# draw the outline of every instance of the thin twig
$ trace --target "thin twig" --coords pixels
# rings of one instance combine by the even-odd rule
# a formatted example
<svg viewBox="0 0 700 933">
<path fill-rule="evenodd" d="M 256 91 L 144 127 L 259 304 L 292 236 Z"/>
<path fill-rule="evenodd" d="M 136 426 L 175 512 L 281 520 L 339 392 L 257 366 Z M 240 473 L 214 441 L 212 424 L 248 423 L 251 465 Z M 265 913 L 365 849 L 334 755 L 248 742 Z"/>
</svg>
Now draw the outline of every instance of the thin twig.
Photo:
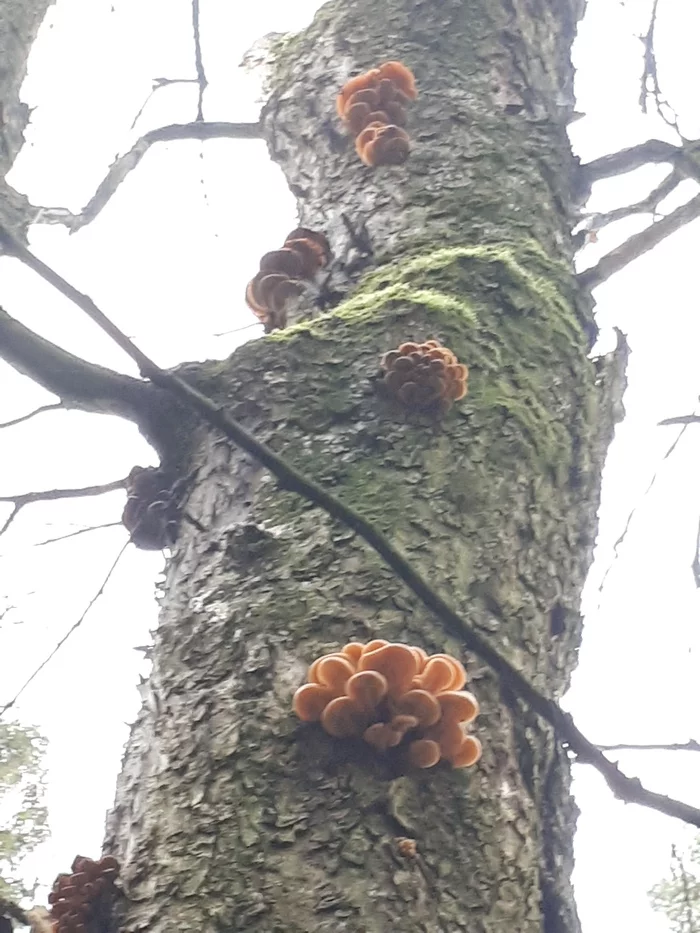
<svg viewBox="0 0 700 933">
<path fill-rule="evenodd" d="M 70 539 L 96 530 L 100 530 L 117 527 L 123 527 L 122 521 L 113 522 L 105 523 L 94 526 L 84 527 L 68 533 L 55 537 L 42 540 L 33 544 L 33 548 Z"/>
<path fill-rule="evenodd" d="M 175 124 L 154 129 L 141 136 L 128 152 L 116 158 L 108 170 L 107 174 L 86 206 L 79 213 L 75 214 L 64 208 L 37 208 L 37 213 L 34 219 L 35 223 L 64 225 L 73 233 L 93 221 L 115 193 L 128 174 L 135 169 L 151 146 L 157 143 L 182 140 L 204 140 L 221 138 L 240 139 L 261 139 L 261 129 L 258 123 L 195 122 L 187 124 Z"/>
<path fill-rule="evenodd" d="M 597 747 L 602 751 L 679 751 L 700 752 L 700 742 L 692 739 L 685 743 L 651 744 L 628 744 L 598 745 Z"/>
<path fill-rule="evenodd" d="M 681 174 L 676 166 L 665 177 L 658 186 L 651 191 L 647 196 L 634 204 L 619 207 L 604 213 L 592 213 L 584 217 L 581 225 L 588 233 L 597 232 L 610 224 L 629 217 L 649 212 L 656 219 L 659 204 L 674 191 L 683 179 Z"/>
<path fill-rule="evenodd" d="M 653 0 L 649 26 L 646 34 L 641 39 L 644 47 L 643 64 L 639 102 L 641 109 L 645 115 L 648 111 L 647 103 L 649 96 L 653 97 L 657 112 L 667 125 L 671 128 L 682 138 L 678 122 L 678 115 L 664 96 L 660 86 L 655 49 L 655 31 L 657 19 L 659 0 Z"/>
<path fill-rule="evenodd" d="M 700 216 L 700 194 L 695 197 L 663 218 L 653 223 L 640 233 L 634 235 L 600 259 L 596 265 L 579 273 L 577 278 L 582 287 L 593 290 L 631 262 L 644 254 L 681 227 Z"/>
<path fill-rule="evenodd" d="M 230 440 L 255 458 L 276 477 L 279 487 L 300 495 L 357 533 L 385 562 L 429 610 L 443 622 L 447 631 L 461 641 L 467 649 L 481 657 L 501 679 L 506 687 L 553 727 L 563 745 L 571 750 L 581 763 L 591 764 L 602 775 L 613 793 L 621 799 L 654 809 L 700 828 L 700 809 L 680 801 L 644 788 L 639 780 L 626 775 L 581 733 L 571 717 L 555 702 L 542 694 L 505 658 L 434 590 L 425 579 L 373 524 L 317 483 L 307 478 L 230 416 L 227 409 L 218 405 L 181 378 L 160 368 L 136 346 L 100 311 L 92 300 L 81 293 L 34 256 L 6 230 L 0 228 L 1 237 L 9 251 L 70 298 L 136 362 L 143 376 L 174 395 Z"/>
<path fill-rule="evenodd" d="M 199 0 L 192 0 L 192 14 L 195 56 L 195 66 L 197 77 L 197 81 L 199 88 L 196 122 L 203 122 L 203 101 L 204 93 L 208 84 L 204 68 L 201 45 L 200 24 L 200 5 Z"/>
<path fill-rule="evenodd" d="M 613 557 L 599 585 L 598 592 L 602 592 L 607 579 L 615 564 L 619 556 L 620 549 L 626 538 L 632 523 L 633 519 L 641 505 L 648 495 L 655 484 L 661 468 L 663 464 L 673 453 L 684 434 L 687 428 L 687 423 L 681 429 L 669 446 L 657 466 L 652 476 L 650 481 L 640 499 L 636 502 L 630 511 L 622 531 L 615 542 L 613 548 Z"/>
<path fill-rule="evenodd" d="M 34 503 L 44 501 L 51 501 L 69 498 L 77 498 L 97 496 L 120 489 L 125 488 L 127 477 L 109 483 L 78 488 L 60 489 L 55 489 L 43 491 L 36 491 L 10 496 L 0 496 L 0 503 L 12 503 L 14 507 L 10 515 L 0 530 L 0 536 L 6 532 L 23 507 Z"/>
<path fill-rule="evenodd" d="M 691 564 L 691 569 L 696 587 L 696 588 L 700 588 L 700 520 L 699 518 L 696 536 L 694 559 Z"/>
<path fill-rule="evenodd" d="M 700 415 L 696 414 L 671 417 L 658 422 L 659 426 L 679 425 L 677 424 L 687 425 L 696 423 L 700 423 Z"/>
<path fill-rule="evenodd" d="M 15 426 L 29 420 L 39 414 L 50 411 L 62 409 L 66 410 L 62 402 L 58 402 L 42 406 L 27 414 L 6 422 L 0 424 L 0 429 Z"/>
<path fill-rule="evenodd" d="M 679 168 L 685 176 L 700 180 L 700 163 L 697 158 L 700 147 L 700 141 L 686 142 L 684 146 L 677 146 L 671 143 L 656 139 L 652 139 L 645 142 L 598 158 L 581 166 L 580 170 L 586 184 L 590 185 L 594 182 L 630 172 L 648 164 L 668 163 Z"/>
<path fill-rule="evenodd" d="M 52 659 L 69 638 L 80 626 L 95 603 L 103 593 L 121 558 L 131 541 L 130 537 L 122 546 L 95 595 L 90 600 L 85 609 L 79 618 L 59 641 L 52 650 L 21 686 L 13 698 L 0 709 L 0 718 L 10 709 L 14 706 L 19 698 L 25 690 Z"/>
<path fill-rule="evenodd" d="M 179 84 L 184 84 L 186 83 L 195 84 L 199 83 L 196 78 L 181 79 L 157 78 L 153 80 L 151 90 L 136 115 L 131 125 L 130 129 L 134 129 L 138 121 L 150 100 L 158 90 L 164 87 Z"/>
</svg>

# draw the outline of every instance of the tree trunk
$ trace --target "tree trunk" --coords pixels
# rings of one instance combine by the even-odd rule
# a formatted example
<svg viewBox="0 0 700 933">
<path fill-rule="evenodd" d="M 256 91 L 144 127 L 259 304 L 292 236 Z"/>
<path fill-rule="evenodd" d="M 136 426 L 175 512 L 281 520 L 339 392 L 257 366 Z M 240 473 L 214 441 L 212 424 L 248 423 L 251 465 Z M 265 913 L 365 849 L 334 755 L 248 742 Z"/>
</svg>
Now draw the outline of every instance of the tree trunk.
<svg viewBox="0 0 700 933">
<path fill-rule="evenodd" d="M 6 183 L 5 179 L 24 140 L 23 135 L 28 119 L 28 108 L 20 101 L 19 92 L 26 73 L 27 61 L 35 36 L 48 8 L 55 0 L 0 0 L 0 54 L 2 61 L 0 69 L 0 223 L 23 239 L 32 217 L 33 211 L 27 200 Z"/>
<path fill-rule="evenodd" d="M 583 4 L 575 0 L 344 0 L 324 6 L 309 30 L 281 46 L 264 120 L 270 148 L 298 198 L 302 224 L 327 233 L 335 256 L 322 296 L 327 313 L 239 349 L 227 362 L 188 365 L 182 372 L 288 460 L 368 517 L 399 546 L 452 604 L 544 693 L 559 698 L 567 687 L 582 633 L 578 604 L 595 537 L 601 466 L 611 432 L 615 400 L 590 359 L 590 299 L 578 293 L 571 266 L 577 171 L 565 130 L 572 109 L 570 47 Z M 278 488 L 266 471 L 203 428 L 177 439 L 188 466 L 199 472 L 186 509 L 207 531 L 183 524 L 169 567 L 146 702 L 130 736 L 106 847 L 121 859 L 127 896 L 121 932 L 225 931 L 367 933 L 468 930 L 472 933 L 571 933 L 579 929 L 570 882 L 575 809 L 569 790 L 569 764 L 550 728 L 504 691 L 476 656 L 466 659 L 482 711 L 476 725 L 485 753 L 473 769 L 405 772 L 360 744 L 335 740 L 293 718 L 290 699 L 313 658 L 351 639 L 383 637 L 461 656 L 461 647 L 357 537 L 303 500 Z M 363 167 L 335 117 L 335 95 L 349 75 L 395 58 L 414 69 L 420 94 L 408 121 L 414 148 L 405 167 Z M 379 356 L 406 340 L 441 339 L 470 369 L 470 394 L 439 423 L 406 418 L 375 390 Z M 402 858 L 395 840 L 403 835 L 417 840 L 417 858 Z"/>
</svg>

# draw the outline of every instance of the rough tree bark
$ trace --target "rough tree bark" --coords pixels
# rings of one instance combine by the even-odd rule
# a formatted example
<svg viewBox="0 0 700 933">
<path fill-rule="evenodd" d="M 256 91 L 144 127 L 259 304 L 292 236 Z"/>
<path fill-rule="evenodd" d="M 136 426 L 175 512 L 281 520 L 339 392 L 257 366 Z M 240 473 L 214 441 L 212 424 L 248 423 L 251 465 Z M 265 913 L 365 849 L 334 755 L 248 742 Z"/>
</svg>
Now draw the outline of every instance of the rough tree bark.
<svg viewBox="0 0 700 933">
<path fill-rule="evenodd" d="M 298 199 L 301 223 L 327 233 L 335 256 L 321 299 L 326 313 L 241 348 L 228 361 L 183 366 L 181 372 L 285 457 L 374 521 L 413 561 L 451 603 L 545 694 L 559 698 L 568 685 L 581 635 L 578 601 L 594 543 L 601 469 L 620 395 L 608 369 L 588 360 L 592 331 L 589 300 L 573 278 L 571 229 L 582 193 L 565 129 L 573 109 L 570 48 L 582 0 L 339 0 L 324 6 L 309 29 L 281 46 L 263 122 L 270 149 Z M 170 563 L 145 700 L 128 745 L 105 845 L 121 860 L 127 897 L 119 922 L 122 933 L 257 931 L 369 933 L 466 930 L 470 933 L 574 933 L 579 927 L 570 882 L 576 809 L 569 792 L 569 763 L 550 728 L 506 692 L 478 658 L 466 659 L 483 711 L 477 722 L 485 753 L 475 769 L 400 773 L 362 747 L 335 741 L 293 719 L 291 697 L 312 658 L 352 638 L 386 637 L 460 655 L 461 650 L 358 538 L 276 484 L 260 467 L 209 431 L 171 418 L 149 431 L 167 463 L 197 474 L 186 509 L 207 531 L 184 523 Z M 335 93 L 349 76 L 390 58 L 405 61 L 416 73 L 421 94 L 409 117 L 414 149 L 406 166 L 372 171 L 361 165 L 334 115 Z M 405 340 L 439 338 L 470 367 L 470 393 L 440 424 L 408 422 L 374 391 L 379 354 Z M 418 859 L 402 860 L 395 843 L 400 835 L 417 840 Z"/>
<path fill-rule="evenodd" d="M 0 223 L 8 228 L 23 239 L 27 228 L 35 213 L 26 199 L 7 184 L 5 177 L 23 143 L 23 135 L 28 119 L 28 107 L 20 101 L 19 92 L 25 76 L 28 54 L 37 32 L 49 6 L 53 4 L 54 0 L 0 0 Z"/>
<path fill-rule="evenodd" d="M 240 349 L 226 362 L 185 367 L 185 374 L 286 457 L 374 520 L 484 634 L 545 693 L 558 698 L 568 685 L 581 634 L 578 600 L 595 537 L 601 466 L 612 428 L 613 401 L 587 356 L 591 333 L 588 296 L 578 293 L 571 265 L 577 181 L 565 128 L 573 105 L 570 47 L 583 4 L 575 0 L 387 0 L 325 5 L 310 28 L 281 48 L 263 121 L 271 151 L 298 198 L 301 224 L 326 231 L 336 255 L 325 296 L 327 314 Z M 120 928 L 125 931 L 448 931 L 571 933 L 579 928 L 570 883 L 575 807 L 569 795 L 569 763 L 547 727 L 511 698 L 475 657 L 468 662 L 484 710 L 478 722 L 485 755 L 475 770 L 400 774 L 355 745 L 334 742 L 290 715 L 290 698 L 313 657 L 351 638 L 381 636 L 460 654 L 460 650 L 362 543 L 308 504 L 279 489 L 255 463 L 203 429 L 182 438 L 178 454 L 199 471 L 187 510 L 209 530 L 204 535 L 184 526 L 170 565 L 146 702 L 132 732 L 108 829 L 107 848 L 121 858 L 130 899 Z M 394 57 L 414 68 L 421 92 L 409 124 L 415 147 L 407 166 L 370 171 L 362 166 L 334 117 L 334 95 L 348 76 Z M 408 424 L 377 396 L 373 386 L 379 354 L 405 340 L 438 337 L 470 366 L 470 395 L 438 426 Z M 403 862 L 394 843 L 399 835 L 417 839 L 419 859 Z"/>
</svg>

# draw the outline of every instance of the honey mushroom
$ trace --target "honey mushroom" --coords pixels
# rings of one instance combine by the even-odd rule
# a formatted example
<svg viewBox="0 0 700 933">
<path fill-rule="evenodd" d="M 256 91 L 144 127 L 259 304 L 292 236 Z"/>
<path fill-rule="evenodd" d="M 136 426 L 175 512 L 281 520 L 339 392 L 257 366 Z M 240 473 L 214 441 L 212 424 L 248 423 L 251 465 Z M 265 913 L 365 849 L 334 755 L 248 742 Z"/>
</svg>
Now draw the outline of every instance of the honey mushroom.
<svg viewBox="0 0 700 933">
<path fill-rule="evenodd" d="M 336 100 L 336 109 L 346 127 L 355 138 L 356 152 L 363 163 L 370 167 L 402 164 L 408 157 L 410 149 L 410 139 L 403 127 L 406 121 L 406 104 L 417 97 L 415 78 L 410 70 L 399 61 L 391 61 L 351 79 L 344 85 Z"/>
<path fill-rule="evenodd" d="M 386 352 L 380 360 L 380 368 L 384 371 L 383 384 L 389 393 L 409 409 L 437 413 L 445 413 L 453 402 L 463 398 L 467 392 L 468 367 L 458 363 L 454 353 L 434 340 L 428 340 L 421 344 L 409 341 L 402 344 L 397 349 Z"/>
<path fill-rule="evenodd" d="M 405 744 L 407 762 L 415 767 L 430 768 L 443 758 L 455 767 L 466 767 L 474 764 L 481 756 L 481 744 L 474 736 L 465 734 L 464 727 L 475 719 L 479 711 L 478 702 L 472 693 L 462 689 L 467 679 L 466 671 L 458 660 L 447 654 L 428 655 L 422 648 L 374 639 L 365 645 L 351 641 L 339 651 L 326 654 L 315 660 L 308 669 L 308 682 L 300 687 L 294 695 L 293 707 L 300 720 L 320 723 L 326 732 L 337 739 L 361 737 L 379 752 Z"/>
</svg>

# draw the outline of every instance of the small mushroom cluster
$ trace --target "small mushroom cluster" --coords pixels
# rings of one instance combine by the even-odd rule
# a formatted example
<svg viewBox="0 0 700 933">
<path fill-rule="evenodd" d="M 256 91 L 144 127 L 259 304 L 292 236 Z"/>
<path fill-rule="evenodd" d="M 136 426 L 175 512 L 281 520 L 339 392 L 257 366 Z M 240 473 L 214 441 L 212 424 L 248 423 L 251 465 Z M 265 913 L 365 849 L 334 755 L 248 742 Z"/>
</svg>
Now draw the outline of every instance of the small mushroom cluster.
<svg viewBox="0 0 700 933">
<path fill-rule="evenodd" d="M 421 344 L 406 342 L 397 349 L 385 353 L 380 364 L 384 372 L 383 383 L 390 393 L 408 408 L 423 411 L 439 410 L 444 413 L 453 402 L 462 398 L 467 394 L 468 367 L 458 362 L 455 354 L 435 340 L 429 340 Z"/>
<path fill-rule="evenodd" d="M 161 468 L 134 466 L 130 472 L 126 482 L 127 502 L 122 514 L 122 522 L 129 532 L 133 543 L 139 548 L 149 550 L 158 550 L 173 545 L 176 539 L 180 515 L 179 505 L 173 492 L 170 480 Z"/>
<path fill-rule="evenodd" d="M 264 325 L 266 334 L 286 326 L 285 304 L 288 299 L 301 293 L 301 281 L 313 279 L 317 271 L 326 265 L 330 258 L 330 246 L 325 236 L 321 233 L 300 227 L 290 233 L 281 249 L 266 253 L 261 259 L 259 271 L 246 287 L 246 302 L 253 312 Z"/>
<path fill-rule="evenodd" d="M 105 856 L 97 862 L 87 857 L 77 856 L 73 861 L 70 874 L 66 873 L 58 874 L 48 898 L 50 909 L 50 916 L 55 933 L 100 933 L 106 927 L 115 893 L 114 882 L 119 872 L 118 860 L 110 856 Z"/>
<path fill-rule="evenodd" d="M 363 163 L 372 167 L 381 165 L 402 164 L 408 158 L 410 147 L 409 136 L 403 128 L 406 122 L 406 104 L 417 97 L 415 78 L 407 67 L 398 61 L 389 61 L 365 73 L 351 79 L 345 84 L 337 98 L 337 111 L 350 133 L 356 137 L 356 151 Z"/>
<path fill-rule="evenodd" d="M 400 745 L 405 746 L 408 762 L 419 769 L 433 767 L 442 757 L 456 767 L 466 767 L 474 764 L 481 756 L 481 744 L 476 737 L 465 732 L 464 726 L 475 719 L 479 710 L 476 697 L 463 689 L 467 679 L 466 671 L 460 662 L 447 654 L 428 655 L 422 648 L 376 639 L 365 645 L 353 641 L 337 652 L 325 655 L 313 662 L 308 672 L 308 682 L 299 688 L 294 695 L 293 708 L 299 719 L 308 722 L 320 722 L 326 733 L 338 738 L 361 737 L 380 752 Z"/>
</svg>

